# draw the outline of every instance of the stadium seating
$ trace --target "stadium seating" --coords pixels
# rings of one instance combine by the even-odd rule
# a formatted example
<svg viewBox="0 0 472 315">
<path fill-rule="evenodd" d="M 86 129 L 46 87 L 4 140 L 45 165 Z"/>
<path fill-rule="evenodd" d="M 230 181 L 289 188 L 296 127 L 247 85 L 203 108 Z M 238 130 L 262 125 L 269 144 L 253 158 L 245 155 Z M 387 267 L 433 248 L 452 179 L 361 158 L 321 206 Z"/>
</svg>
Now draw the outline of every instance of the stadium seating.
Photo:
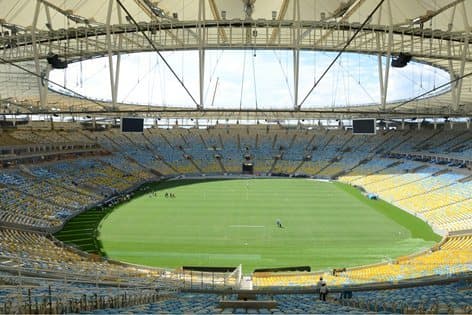
<svg viewBox="0 0 472 315">
<path fill-rule="evenodd" d="M 362 311 L 353 307 L 345 306 L 335 303 L 324 303 L 316 300 L 313 296 L 308 294 L 299 295 L 274 295 L 266 298 L 277 302 L 277 307 L 273 309 L 246 309 L 242 307 L 238 308 L 229 308 L 221 309 L 218 302 L 221 300 L 221 296 L 214 294 L 181 294 L 177 297 L 157 303 L 118 310 L 118 312 L 127 313 L 192 313 L 203 314 L 208 313 L 212 314 L 216 313 L 231 314 L 269 314 L 320 313 L 348 313 L 360 314 Z M 235 300 L 234 296 L 224 298 Z M 107 310 L 110 312 L 117 310 Z"/>
<path fill-rule="evenodd" d="M 0 222 L 8 227 L 0 229 L 0 264 L 5 269 L 20 269 L 37 276 L 47 274 L 54 278 L 68 277 L 62 288 L 73 298 L 85 293 L 104 296 L 104 289 L 89 286 L 89 282 L 112 283 L 107 295 L 118 295 L 123 292 L 115 287 L 124 283 L 136 285 L 155 286 L 155 279 L 161 279 L 165 285 L 174 286 L 181 276 L 165 270 L 115 264 L 62 247 L 45 234 L 58 229 L 71 217 L 112 197 L 131 190 L 145 182 L 158 179 L 159 175 L 240 173 L 246 158 L 254 164 L 254 174 L 282 174 L 335 179 L 356 186 L 418 216 L 443 234 L 457 233 L 446 238 L 442 244 L 424 253 L 395 259 L 387 263 L 348 269 L 335 274 L 323 273 L 254 274 L 253 283 L 256 288 L 277 287 L 312 287 L 322 274 L 330 286 L 379 282 L 394 282 L 406 279 L 438 275 L 449 276 L 471 270 L 472 244 L 472 207 L 470 171 L 427 160 L 419 160 L 389 155 L 392 151 L 406 153 L 423 152 L 456 158 L 470 158 L 472 150 L 470 132 L 462 130 L 389 131 L 373 136 L 353 136 L 344 130 L 284 130 L 280 128 L 252 128 L 242 126 L 233 128 L 189 129 L 148 129 L 143 133 L 123 134 L 113 130 L 100 132 L 78 131 L 44 131 L 18 130 L 0 134 L 0 146 L 77 142 L 96 142 L 107 152 L 84 157 L 66 156 L 51 161 L 23 164 L 0 171 Z M 428 296 L 436 296 L 438 303 L 427 303 L 421 299 L 406 300 L 399 306 L 394 303 L 403 294 L 410 295 L 409 291 L 373 292 L 358 293 L 352 301 L 317 303 L 309 296 L 277 295 L 278 308 L 272 311 L 281 313 L 306 312 L 355 312 L 373 311 L 394 312 L 402 310 L 433 311 L 442 307 L 454 311 L 471 311 L 463 303 L 467 298 L 447 299 L 437 293 L 437 287 L 426 287 L 415 292 Z M 218 308 L 218 295 L 196 296 L 184 295 L 145 305 L 119 309 L 120 312 L 199 312 L 203 313 L 226 312 L 242 313 L 247 311 L 239 309 L 223 310 Z M 0 280 L 11 284 L 19 279 L 8 273 L 0 273 Z M 14 294 L 8 288 L 0 292 L 0 304 Z M 46 285 L 38 282 L 34 296 L 42 296 Z M 459 286 L 440 286 L 451 294 L 457 291 Z M 83 286 L 75 284 L 68 286 L 69 281 L 83 281 Z M 210 282 L 209 276 L 202 276 L 202 283 Z M 103 311 L 111 313 L 116 310 L 115 308 Z"/>
<path fill-rule="evenodd" d="M 275 313 L 288 314 L 330 314 L 337 313 L 364 314 L 365 312 L 384 313 L 460 313 L 465 314 L 471 312 L 471 298 L 469 293 L 470 287 L 464 281 L 445 285 L 429 285 L 411 288 L 376 291 L 367 291 L 353 292 L 353 297 L 348 299 L 338 298 L 339 294 L 330 294 L 327 302 L 318 301 L 316 295 L 308 294 L 261 294 L 257 296 L 257 300 L 272 301 L 276 302 L 276 307 L 271 309 L 220 308 L 219 302 L 223 300 L 228 301 L 237 301 L 237 295 L 229 295 L 185 293 L 169 296 L 158 302 L 137 306 L 115 309 L 96 310 L 94 314 L 123 313 L 129 314 L 144 313 L 190 313 L 203 314 L 207 313 L 240 314 L 271 314 Z"/>
<path fill-rule="evenodd" d="M 142 269 L 135 267 L 123 266 L 115 264 L 111 264 L 101 260 L 79 254 L 71 250 L 56 245 L 53 240 L 48 239 L 45 235 L 29 232 L 25 232 L 16 230 L 0 229 L 0 255 L 3 267 L 20 268 L 25 272 L 33 273 L 38 275 L 51 274 L 55 277 L 66 277 L 70 279 L 88 281 L 107 281 L 121 283 L 131 282 L 136 283 L 140 282 L 145 283 L 152 281 L 149 277 L 163 275 L 164 271 L 156 269 Z"/>
<path fill-rule="evenodd" d="M 191 294 L 182 294 L 174 297 L 165 299 L 161 302 L 153 303 L 120 309 L 108 309 L 97 311 L 96 314 L 112 314 L 116 313 L 137 314 L 183 314 L 187 313 L 210 314 L 219 313 L 218 307 L 218 295 L 210 294 L 199 295 Z"/>
<path fill-rule="evenodd" d="M 155 289 L 145 289 L 138 287 L 116 287 L 109 285 L 102 285 L 97 283 L 91 284 L 80 282 L 59 280 L 43 278 L 33 278 L 29 277 L 28 284 L 16 283 L 13 285 L 3 285 L 0 289 L 0 306 L 4 314 L 17 313 L 28 313 L 32 314 L 69 313 L 89 312 L 96 309 L 146 303 L 158 300 L 160 298 Z M 13 278 L 8 273 L 0 272 L 0 281 L 11 282 Z"/>
<path fill-rule="evenodd" d="M 0 141 L 1 145 L 6 146 L 22 145 L 26 143 L 26 141 L 14 137 L 8 133 L 4 132 L 3 132 L 1 133 L 0 134 Z"/>
<path fill-rule="evenodd" d="M 467 314 L 471 312 L 472 299 L 469 293 L 470 287 L 465 283 L 456 283 L 445 285 L 437 285 L 389 290 L 361 292 L 355 292 L 353 298 L 340 300 L 341 305 L 350 306 L 360 308 L 368 312 L 407 313 L 430 313 L 435 314 L 439 313 L 458 314 Z"/>
<path fill-rule="evenodd" d="M 362 267 L 350 269 L 338 273 L 334 276 L 327 273 L 321 274 L 330 285 L 338 285 L 347 283 L 356 284 L 370 282 L 379 282 L 388 281 L 393 282 L 405 279 L 422 277 L 434 275 L 449 275 L 460 272 L 465 272 L 471 270 L 472 264 L 470 257 L 472 257 L 472 236 L 464 236 L 460 237 L 453 237 L 448 240 L 436 250 L 412 257 L 407 257 L 399 258 L 394 261 L 367 267 Z M 293 273 L 289 274 L 256 274 L 254 277 L 254 285 L 258 287 L 310 286 L 312 286 L 316 284 L 320 275 L 315 273 Z"/>
<path fill-rule="evenodd" d="M 391 263 L 372 267 L 362 268 L 344 272 L 337 276 L 346 276 L 352 279 L 365 279 L 379 281 L 397 281 L 402 279 L 442 274 L 451 274 L 470 270 L 471 266 L 470 258 L 472 254 L 472 248 L 470 242 L 472 239 L 471 235 L 464 237 L 453 237 L 449 239 L 437 250 L 432 251 L 425 254 L 412 257 L 399 258 L 395 261 Z"/>
<path fill-rule="evenodd" d="M 125 190 L 142 181 L 155 178 L 155 174 L 199 174 L 240 173 L 243 156 L 249 155 L 257 174 L 294 174 L 330 178 L 340 175 L 339 180 L 358 186 L 411 212 L 417 213 L 440 230 L 460 230 L 468 227 L 470 216 L 468 196 L 470 184 L 460 181 L 468 176 L 442 166 L 407 160 L 382 158 L 377 152 L 426 150 L 439 153 L 449 153 L 449 148 L 461 144 L 468 145 L 469 134 L 464 131 L 385 132 L 373 137 L 363 136 L 353 136 L 343 131 L 318 130 L 313 132 L 291 130 L 239 127 L 230 130 L 226 128 L 202 129 L 149 129 L 142 133 L 123 134 L 115 131 L 93 133 L 86 131 L 40 131 L 20 130 L 1 134 L 5 145 L 23 143 L 65 142 L 69 141 L 96 142 L 113 154 L 107 156 L 70 161 L 60 161 L 39 166 L 35 165 L 25 166 L 21 172 L 11 172 L 14 179 L 0 178 L 0 182 L 8 191 L 3 198 L 9 207 L 2 212 L 26 214 L 19 211 L 23 204 L 28 202 L 29 214 L 37 212 L 33 217 L 43 220 L 50 220 L 60 212 L 62 217 L 90 206 L 109 196 Z M 42 198 L 32 203 L 30 196 L 38 196 Z M 452 213 L 450 218 L 443 218 L 440 213 Z M 220 163 L 215 157 L 216 153 L 221 157 Z M 310 161 L 303 161 L 306 156 L 311 156 Z M 440 147 L 432 146 L 439 141 Z M 19 194 L 26 197 L 16 199 Z"/>
</svg>

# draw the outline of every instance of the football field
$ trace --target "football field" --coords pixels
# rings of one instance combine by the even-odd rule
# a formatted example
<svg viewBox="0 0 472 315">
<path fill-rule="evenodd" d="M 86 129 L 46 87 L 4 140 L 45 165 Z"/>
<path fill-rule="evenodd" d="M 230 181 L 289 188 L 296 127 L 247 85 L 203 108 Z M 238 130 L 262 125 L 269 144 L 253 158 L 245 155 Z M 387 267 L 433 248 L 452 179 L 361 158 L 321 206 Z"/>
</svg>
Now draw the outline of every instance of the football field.
<svg viewBox="0 0 472 315">
<path fill-rule="evenodd" d="M 99 225 L 98 238 L 106 255 L 111 258 L 133 263 L 163 267 L 194 266 L 235 266 L 242 264 L 245 273 L 250 272 L 255 268 L 299 266 L 309 265 L 314 270 L 353 266 L 383 261 L 430 247 L 440 239 L 425 222 L 382 201 L 370 201 L 356 189 L 343 184 L 300 179 L 236 179 L 232 180 L 181 180 L 153 184 L 148 192 L 116 207 Z M 282 223 L 282 229 L 276 225 L 277 219 Z M 175 195 L 175 197 L 165 197 L 165 193 Z"/>
</svg>

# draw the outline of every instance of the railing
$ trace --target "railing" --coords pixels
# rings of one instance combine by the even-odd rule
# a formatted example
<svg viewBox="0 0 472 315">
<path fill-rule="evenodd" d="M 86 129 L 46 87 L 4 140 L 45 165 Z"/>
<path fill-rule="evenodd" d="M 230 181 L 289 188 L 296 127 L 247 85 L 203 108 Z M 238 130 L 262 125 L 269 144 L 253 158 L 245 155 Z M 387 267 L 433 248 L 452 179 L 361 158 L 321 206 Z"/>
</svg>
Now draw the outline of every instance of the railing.
<svg viewBox="0 0 472 315">
<path fill-rule="evenodd" d="M 242 269 L 241 265 L 232 272 L 214 272 L 206 271 L 184 270 L 178 273 L 178 278 L 181 283 L 181 287 L 187 289 L 209 289 L 213 290 L 218 289 L 239 289 L 242 273 Z"/>
<path fill-rule="evenodd" d="M 88 143 L 76 142 L 71 142 L 69 143 L 26 144 L 20 145 L 14 145 L 0 146 L 0 160 L 11 160 L 24 158 L 28 158 L 40 156 L 59 154 L 64 154 L 78 152 L 82 152 L 95 151 L 101 149 L 101 146 L 97 143 L 92 142 Z"/>
<path fill-rule="evenodd" d="M 130 307 L 136 305 L 148 304 L 156 302 L 165 298 L 165 295 L 159 294 L 157 291 L 148 289 L 143 292 L 142 288 L 139 293 L 133 292 L 130 294 L 125 291 L 124 293 L 115 295 L 83 294 L 71 298 L 65 297 L 59 297 L 51 293 L 51 286 L 48 286 L 48 293 L 36 296 L 31 294 L 31 289 L 28 289 L 28 293 L 24 296 L 20 294 L 11 298 L 0 305 L 0 313 L 9 314 L 17 313 L 22 314 L 61 314 L 89 312 L 101 309 L 114 309 Z"/>
</svg>

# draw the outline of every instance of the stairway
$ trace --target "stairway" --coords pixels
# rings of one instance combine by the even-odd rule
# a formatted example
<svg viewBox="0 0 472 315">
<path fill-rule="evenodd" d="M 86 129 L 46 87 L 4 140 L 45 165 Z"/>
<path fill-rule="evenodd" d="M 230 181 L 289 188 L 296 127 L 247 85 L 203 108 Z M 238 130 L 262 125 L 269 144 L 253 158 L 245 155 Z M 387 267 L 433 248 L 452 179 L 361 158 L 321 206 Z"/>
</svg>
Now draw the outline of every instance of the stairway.
<svg viewBox="0 0 472 315">
<path fill-rule="evenodd" d="M 292 173 L 292 174 L 296 174 L 297 171 L 302 167 L 305 162 L 303 159 L 297 167 L 296 167 Z"/>
<path fill-rule="evenodd" d="M 218 158 L 215 158 L 221 169 L 223 173 L 227 173 L 227 172 L 224 166 L 221 158 L 217 159 Z"/>
<path fill-rule="evenodd" d="M 195 167 L 198 172 L 198 173 L 202 174 L 200 173 L 204 173 L 202 170 L 191 157 L 190 159 L 189 157 L 188 161 Z"/>
<path fill-rule="evenodd" d="M 273 162 L 269 171 L 268 172 L 268 173 L 272 173 L 278 161 L 278 158 L 274 158 L 274 162 Z"/>
</svg>

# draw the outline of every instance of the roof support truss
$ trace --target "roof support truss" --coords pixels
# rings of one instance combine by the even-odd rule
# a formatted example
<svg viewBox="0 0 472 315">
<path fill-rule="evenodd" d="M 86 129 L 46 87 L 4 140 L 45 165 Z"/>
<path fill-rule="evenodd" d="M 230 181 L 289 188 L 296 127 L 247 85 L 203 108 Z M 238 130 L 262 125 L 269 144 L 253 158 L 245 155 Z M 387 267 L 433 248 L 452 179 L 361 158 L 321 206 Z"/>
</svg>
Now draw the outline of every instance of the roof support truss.
<svg viewBox="0 0 472 315">
<path fill-rule="evenodd" d="M 288 9 L 289 0 L 283 0 L 279 10 L 278 15 L 276 20 L 279 21 L 283 20 L 285 17 L 286 13 Z M 276 27 L 272 30 L 270 38 L 270 43 L 273 44 L 277 41 L 276 40 L 280 33 L 280 29 Z"/>
<path fill-rule="evenodd" d="M 36 1 L 41 2 L 45 6 L 48 24 L 48 27 L 51 31 L 53 28 L 52 22 L 49 10 L 50 8 L 61 14 L 67 18 L 67 19 L 76 23 L 80 23 L 88 25 L 92 22 L 96 23 L 95 22 L 83 17 L 76 14 L 71 10 L 66 10 L 59 7 L 53 4 L 46 0 L 38 0 Z"/>
<path fill-rule="evenodd" d="M 148 7 L 147 3 L 143 3 L 142 0 L 134 0 L 135 2 L 138 6 L 149 18 L 155 22 L 159 20 L 158 19 L 159 17 L 155 15 L 155 13 Z M 167 35 L 169 35 L 171 39 L 175 40 L 177 43 L 182 44 L 184 44 L 183 43 L 179 37 L 172 32 L 172 30 L 166 30 Z"/>
<path fill-rule="evenodd" d="M 365 1 L 366 0 L 357 0 L 349 6 L 346 10 L 345 12 L 340 18 L 338 22 L 344 22 L 348 20 L 362 5 Z M 330 30 L 329 30 L 318 39 L 317 44 L 321 44 L 322 43 L 333 34 L 334 30 L 334 29 Z M 308 35 L 309 33 L 310 32 L 305 32 L 302 36 L 302 38 Z"/>
<path fill-rule="evenodd" d="M 217 6 L 215 0 L 208 0 L 209 6 L 212 13 L 213 17 L 216 21 L 221 21 L 221 16 Z M 218 30 L 219 37 L 221 38 L 222 42 L 222 43 L 226 43 L 228 40 L 226 32 L 223 27 L 219 27 Z"/>
<path fill-rule="evenodd" d="M 201 23 L 197 21 L 184 21 L 160 22 L 152 21 L 148 23 L 110 25 L 112 37 L 122 35 L 128 37 L 121 49 L 126 52 L 153 50 L 152 45 L 145 40 L 144 33 L 160 51 L 182 49 L 198 49 L 202 42 L 205 48 L 216 49 L 228 48 L 271 49 L 292 49 L 296 46 L 303 50 L 314 50 L 337 51 L 346 43 L 359 28 L 359 25 L 346 23 L 327 23 L 312 21 L 237 21 L 232 20 L 216 21 L 205 20 Z M 392 54 L 407 51 L 416 58 L 428 58 L 461 60 L 465 34 L 445 31 L 434 31 L 429 29 L 397 27 L 393 26 L 393 44 L 391 48 Z M 38 31 L 34 34 L 42 59 L 46 56 L 51 44 L 55 44 L 65 50 L 64 54 L 71 58 L 86 55 L 95 55 L 106 54 L 106 43 L 106 26 L 90 27 L 84 28 L 72 28 L 48 32 Z M 9 60 L 15 62 L 33 59 L 32 40 L 33 34 L 29 32 L 15 35 L 0 37 L 0 49 Z M 375 33 L 389 33 L 389 26 L 369 24 L 362 29 L 346 51 L 387 54 L 387 42 L 378 51 L 375 42 Z M 228 42 L 223 45 L 220 36 L 214 36 L 216 27 L 229 29 Z M 284 36 L 277 36 L 277 42 L 271 44 L 271 33 L 274 28 L 280 28 Z M 257 29 L 257 40 L 247 40 L 247 29 Z M 315 44 L 328 30 L 331 34 L 322 45 Z M 87 51 L 77 49 L 79 42 L 89 42 Z M 465 58 L 467 62 L 472 61 L 472 53 L 469 48 Z M 449 43 L 452 47 L 450 55 L 445 48 Z M 292 31 L 298 28 L 302 35 L 297 38 L 298 32 Z M 203 34 L 199 39 L 199 27 Z M 120 49 L 115 43 L 114 50 Z M 305 35 L 307 30 L 311 31 L 309 35 Z M 189 34 L 190 29 L 195 36 Z"/>
</svg>

